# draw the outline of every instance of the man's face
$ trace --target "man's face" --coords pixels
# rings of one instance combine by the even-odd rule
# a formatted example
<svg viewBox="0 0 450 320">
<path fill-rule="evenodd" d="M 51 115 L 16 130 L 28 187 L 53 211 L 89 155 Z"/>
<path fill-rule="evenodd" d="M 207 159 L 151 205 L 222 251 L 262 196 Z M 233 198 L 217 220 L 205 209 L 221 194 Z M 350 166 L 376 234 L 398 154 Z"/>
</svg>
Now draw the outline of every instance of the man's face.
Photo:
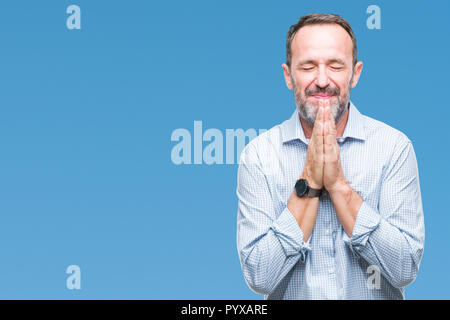
<svg viewBox="0 0 450 320">
<path fill-rule="evenodd" d="M 291 67 L 283 65 L 286 81 L 290 89 L 294 90 L 295 101 L 301 117 L 312 127 L 315 120 L 320 100 L 328 100 L 336 123 L 344 116 L 350 95 L 350 89 L 356 85 L 362 68 L 362 63 L 358 62 L 353 68 L 353 44 L 350 36 L 341 26 L 332 24 L 306 26 L 297 31 L 291 44 Z"/>
</svg>

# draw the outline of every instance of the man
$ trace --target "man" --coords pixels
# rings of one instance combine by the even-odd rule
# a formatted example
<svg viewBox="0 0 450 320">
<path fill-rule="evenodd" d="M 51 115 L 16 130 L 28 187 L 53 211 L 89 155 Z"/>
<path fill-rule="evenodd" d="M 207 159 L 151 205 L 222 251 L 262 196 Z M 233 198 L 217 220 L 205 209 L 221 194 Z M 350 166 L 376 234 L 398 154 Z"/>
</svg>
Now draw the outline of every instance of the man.
<svg viewBox="0 0 450 320">
<path fill-rule="evenodd" d="M 404 288 L 416 278 L 424 248 L 424 221 L 416 157 L 410 140 L 401 132 L 383 123 L 361 114 L 350 100 L 350 89 L 356 86 L 364 64 L 357 61 L 356 39 L 348 22 L 337 15 L 323 14 L 312 14 L 301 18 L 291 27 L 287 36 L 287 62 L 282 65 L 286 84 L 293 92 L 297 108 L 290 118 L 252 140 L 243 150 L 238 171 L 237 192 L 238 199 L 237 246 L 244 277 L 251 289 L 269 299 L 404 299 Z"/>
</svg>

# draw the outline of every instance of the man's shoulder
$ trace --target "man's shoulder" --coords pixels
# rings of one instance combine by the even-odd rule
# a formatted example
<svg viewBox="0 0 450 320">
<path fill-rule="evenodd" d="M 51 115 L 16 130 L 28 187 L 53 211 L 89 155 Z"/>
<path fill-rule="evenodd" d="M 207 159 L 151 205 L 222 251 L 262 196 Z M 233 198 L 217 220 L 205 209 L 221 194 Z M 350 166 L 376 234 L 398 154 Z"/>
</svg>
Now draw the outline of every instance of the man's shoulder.
<svg viewBox="0 0 450 320">
<path fill-rule="evenodd" d="M 261 133 L 250 141 L 242 150 L 241 157 L 244 155 L 247 157 L 255 157 L 253 156 L 259 157 L 259 153 L 265 153 L 272 149 L 272 150 L 277 148 L 277 146 L 280 146 L 282 142 L 282 134 L 281 130 L 283 124 L 286 120 L 281 123 L 275 125 L 269 129 Z"/>
<path fill-rule="evenodd" d="M 411 142 L 409 138 L 405 133 L 400 130 L 389 125 L 381 121 L 370 117 L 366 115 L 362 115 L 364 119 L 365 133 L 366 131 L 367 138 L 381 143 L 386 146 L 390 145 L 393 147 L 404 146 Z"/>
</svg>

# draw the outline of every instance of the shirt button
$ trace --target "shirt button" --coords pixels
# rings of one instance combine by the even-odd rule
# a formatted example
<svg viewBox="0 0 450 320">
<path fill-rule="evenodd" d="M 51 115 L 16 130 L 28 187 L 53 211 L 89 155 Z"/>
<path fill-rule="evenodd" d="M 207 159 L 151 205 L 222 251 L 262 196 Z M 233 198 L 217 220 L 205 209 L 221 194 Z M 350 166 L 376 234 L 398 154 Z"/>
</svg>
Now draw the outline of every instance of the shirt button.
<svg viewBox="0 0 450 320">
<path fill-rule="evenodd" d="M 337 138 L 338 142 L 342 142 L 341 143 L 345 140 L 342 138 Z"/>
<path fill-rule="evenodd" d="M 329 271 L 330 274 L 333 274 L 334 273 L 334 269 L 332 268 L 330 268 Z"/>
<path fill-rule="evenodd" d="M 329 235 L 330 234 L 330 230 L 328 229 L 325 231 L 326 235 Z"/>
</svg>

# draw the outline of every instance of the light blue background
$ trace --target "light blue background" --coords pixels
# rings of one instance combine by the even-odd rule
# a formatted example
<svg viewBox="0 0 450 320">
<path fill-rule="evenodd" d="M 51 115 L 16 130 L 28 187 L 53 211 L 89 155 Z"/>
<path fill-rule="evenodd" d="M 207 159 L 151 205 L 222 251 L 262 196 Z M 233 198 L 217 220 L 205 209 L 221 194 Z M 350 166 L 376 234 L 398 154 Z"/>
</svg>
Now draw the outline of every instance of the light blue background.
<svg viewBox="0 0 450 320">
<path fill-rule="evenodd" d="M 104 1 L 72 0 L 34 1 L 1 1 L 0 9 L 0 299 L 261 299 L 246 286 L 241 272 L 236 247 L 236 225 L 237 199 L 235 194 L 237 165 L 174 165 L 171 161 L 171 132 L 177 128 L 193 129 L 193 120 L 203 120 L 203 129 L 270 128 L 288 118 L 294 109 L 292 93 L 285 87 L 281 66 L 285 57 L 285 38 L 288 28 L 302 15 L 314 12 L 338 13 L 350 21 L 358 39 L 359 57 L 365 64 L 359 85 L 352 91 L 352 100 L 361 112 L 402 130 L 412 140 L 418 159 L 426 226 L 425 251 L 417 280 L 405 290 L 407 299 L 449 299 L 450 276 L 449 143 L 450 3 L 446 1 L 321 1 L 319 5 L 309 1 Z M 82 274 L 82 290 L 66 290 L 66 267 L 72 264 L 80 265 Z M 82 12 L 82 30 L 66 29 L 66 7 L 71 4 L 80 5 Z M 366 9 L 371 3 L 381 7 L 382 30 L 368 30 Z"/>
</svg>

